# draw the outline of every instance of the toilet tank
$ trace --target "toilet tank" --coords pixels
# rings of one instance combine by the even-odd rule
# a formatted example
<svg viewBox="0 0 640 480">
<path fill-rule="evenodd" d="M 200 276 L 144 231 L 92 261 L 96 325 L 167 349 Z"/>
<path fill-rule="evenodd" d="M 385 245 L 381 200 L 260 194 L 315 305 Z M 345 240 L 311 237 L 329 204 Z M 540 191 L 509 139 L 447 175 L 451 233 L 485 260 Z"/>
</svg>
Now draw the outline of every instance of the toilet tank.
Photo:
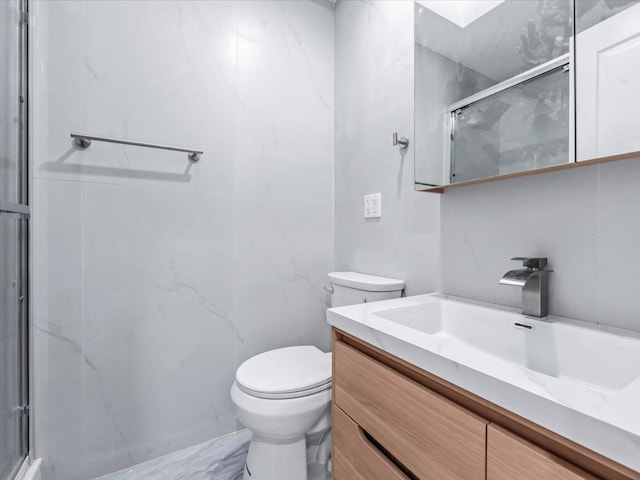
<svg viewBox="0 0 640 480">
<path fill-rule="evenodd" d="M 401 297 L 402 292 L 404 288 L 404 281 L 396 279 L 377 276 L 353 272 L 333 272 L 328 275 L 332 289 L 331 302 L 331 307 L 336 307 L 360 303 L 377 301 Z"/>
</svg>

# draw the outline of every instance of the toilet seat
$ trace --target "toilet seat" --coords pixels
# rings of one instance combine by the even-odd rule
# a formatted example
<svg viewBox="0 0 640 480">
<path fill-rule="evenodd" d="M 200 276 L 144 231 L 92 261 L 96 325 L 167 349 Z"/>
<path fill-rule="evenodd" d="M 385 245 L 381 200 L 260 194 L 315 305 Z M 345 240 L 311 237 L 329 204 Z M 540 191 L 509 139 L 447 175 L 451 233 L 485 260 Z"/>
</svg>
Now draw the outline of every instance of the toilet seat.
<svg viewBox="0 0 640 480">
<path fill-rule="evenodd" d="M 331 388 L 331 353 L 325 353 L 313 346 L 297 346 L 272 350 L 255 356 L 247 360 L 236 371 L 236 383 L 239 389 L 246 393 L 255 397 L 269 399 L 286 399 L 297 398 L 315 394 Z"/>
</svg>

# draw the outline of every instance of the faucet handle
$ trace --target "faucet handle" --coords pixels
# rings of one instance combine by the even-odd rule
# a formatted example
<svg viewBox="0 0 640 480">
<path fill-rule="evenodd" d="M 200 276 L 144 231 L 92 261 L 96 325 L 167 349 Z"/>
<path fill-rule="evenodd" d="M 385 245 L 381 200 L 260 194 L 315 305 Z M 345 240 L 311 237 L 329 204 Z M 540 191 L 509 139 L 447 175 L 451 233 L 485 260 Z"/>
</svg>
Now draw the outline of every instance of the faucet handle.
<svg viewBox="0 0 640 480">
<path fill-rule="evenodd" d="M 523 266 L 527 268 L 536 269 L 542 270 L 547 264 L 547 257 L 538 258 L 518 257 L 512 257 L 511 260 L 519 261 L 523 261 Z"/>
</svg>

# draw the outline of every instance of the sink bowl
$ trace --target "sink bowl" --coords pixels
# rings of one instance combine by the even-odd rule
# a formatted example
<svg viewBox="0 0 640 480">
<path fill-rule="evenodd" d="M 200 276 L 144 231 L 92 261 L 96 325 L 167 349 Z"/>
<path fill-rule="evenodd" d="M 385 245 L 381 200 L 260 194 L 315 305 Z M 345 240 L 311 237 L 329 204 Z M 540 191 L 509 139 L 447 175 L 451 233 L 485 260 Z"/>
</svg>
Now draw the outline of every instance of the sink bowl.
<svg viewBox="0 0 640 480">
<path fill-rule="evenodd" d="M 550 377 L 582 383 L 599 390 L 620 391 L 640 376 L 640 336 L 620 329 L 608 328 L 580 321 L 552 316 L 537 320 L 506 309 L 502 310 L 470 302 L 444 298 L 436 299 L 432 302 L 371 312 L 376 316 L 412 330 L 414 335 L 428 335 L 439 342 L 440 351 L 463 352 L 466 358 L 473 358 L 475 362 L 484 361 L 483 356 L 496 358 L 520 368 Z"/>
</svg>

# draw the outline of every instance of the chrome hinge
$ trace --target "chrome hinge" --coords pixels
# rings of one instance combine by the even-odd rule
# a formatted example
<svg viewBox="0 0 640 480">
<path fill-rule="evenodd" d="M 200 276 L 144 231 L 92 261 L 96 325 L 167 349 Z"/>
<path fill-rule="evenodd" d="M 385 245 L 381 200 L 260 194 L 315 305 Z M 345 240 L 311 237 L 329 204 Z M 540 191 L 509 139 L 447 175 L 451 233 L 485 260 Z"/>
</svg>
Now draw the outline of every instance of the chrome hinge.
<svg viewBox="0 0 640 480">
<path fill-rule="evenodd" d="M 28 405 L 24 405 L 16 408 L 16 411 L 22 416 L 29 416 L 30 412 L 30 406 Z"/>
<path fill-rule="evenodd" d="M 20 15 L 20 23 L 24 25 L 28 25 L 29 24 L 28 20 L 29 16 L 28 17 L 28 12 L 21 12 Z"/>
</svg>

